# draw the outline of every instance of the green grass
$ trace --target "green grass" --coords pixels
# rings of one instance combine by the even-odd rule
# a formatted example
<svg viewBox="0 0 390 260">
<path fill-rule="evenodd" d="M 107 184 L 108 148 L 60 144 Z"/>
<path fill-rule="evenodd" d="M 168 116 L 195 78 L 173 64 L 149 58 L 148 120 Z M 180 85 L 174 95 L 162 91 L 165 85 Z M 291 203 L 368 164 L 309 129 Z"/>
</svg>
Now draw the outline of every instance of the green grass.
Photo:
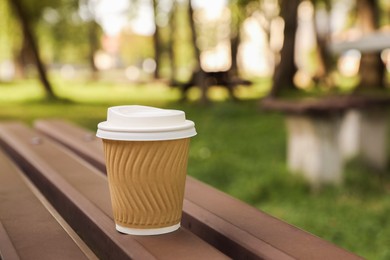
<svg viewBox="0 0 390 260">
<path fill-rule="evenodd" d="M 143 104 L 184 110 L 187 117 L 195 122 L 198 135 L 192 139 L 188 173 L 193 176 L 211 185 L 255 206 L 260 209 L 364 257 L 368 259 L 390 259 L 390 173 L 376 173 L 360 164 L 357 160 L 347 165 L 344 184 L 338 187 L 328 186 L 313 192 L 305 181 L 298 176 L 289 173 L 286 166 L 286 136 L 283 116 L 279 114 L 267 113 L 258 110 L 257 101 L 249 99 L 238 103 L 226 101 L 225 91 L 217 89 L 213 98 L 220 101 L 207 106 L 202 106 L 196 102 L 182 103 L 177 102 L 179 93 L 160 84 L 134 86 L 122 84 L 84 83 L 64 83 L 55 90 L 64 97 L 78 102 L 61 101 L 57 102 L 42 101 L 39 86 L 31 82 L 21 82 L 16 84 L 0 85 L 0 120 L 21 120 L 31 124 L 36 118 L 66 118 L 95 131 L 97 123 L 104 120 L 108 106 L 124 104 Z M 246 90 L 245 97 L 259 97 L 263 90 L 262 86 Z M 198 95 L 194 89 L 193 99 Z"/>
</svg>

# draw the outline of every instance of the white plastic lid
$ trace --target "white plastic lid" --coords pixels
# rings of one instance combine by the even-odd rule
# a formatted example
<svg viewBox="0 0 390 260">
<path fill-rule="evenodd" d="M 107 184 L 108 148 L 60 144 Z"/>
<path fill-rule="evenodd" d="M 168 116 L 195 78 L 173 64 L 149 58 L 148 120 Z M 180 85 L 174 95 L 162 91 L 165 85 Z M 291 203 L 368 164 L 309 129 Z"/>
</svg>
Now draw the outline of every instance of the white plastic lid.
<svg viewBox="0 0 390 260">
<path fill-rule="evenodd" d="M 121 106 L 109 107 L 107 115 L 107 120 L 98 124 L 97 137 L 113 140 L 138 141 L 169 140 L 187 138 L 196 135 L 196 130 L 192 121 L 186 120 L 184 111 L 176 110 L 163 109 L 145 106 L 133 105 L 129 106 Z"/>
</svg>

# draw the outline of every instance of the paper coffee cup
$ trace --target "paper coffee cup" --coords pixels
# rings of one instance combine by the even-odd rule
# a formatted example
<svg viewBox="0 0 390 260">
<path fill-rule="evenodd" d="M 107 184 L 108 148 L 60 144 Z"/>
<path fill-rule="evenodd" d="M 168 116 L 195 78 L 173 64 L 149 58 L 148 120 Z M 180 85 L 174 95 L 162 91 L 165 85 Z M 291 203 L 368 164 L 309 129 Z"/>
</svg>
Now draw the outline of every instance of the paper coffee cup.
<svg viewBox="0 0 390 260">
<path fill-rule="evenodd" d="M 195 127 L 193 122 L 185 119 L 184 111 L 162 109 L 143 106 L 119 106 L 108 108 L 107 121 L 98 124 L 97 136 L 103 139 L 108 178 L 115 222 L 117 230 L 123 233 L 138 235 L 155 235 L 174 231 L 180 227 L 186 175 L 190 137 L 196 135 Z"/>
</svg>

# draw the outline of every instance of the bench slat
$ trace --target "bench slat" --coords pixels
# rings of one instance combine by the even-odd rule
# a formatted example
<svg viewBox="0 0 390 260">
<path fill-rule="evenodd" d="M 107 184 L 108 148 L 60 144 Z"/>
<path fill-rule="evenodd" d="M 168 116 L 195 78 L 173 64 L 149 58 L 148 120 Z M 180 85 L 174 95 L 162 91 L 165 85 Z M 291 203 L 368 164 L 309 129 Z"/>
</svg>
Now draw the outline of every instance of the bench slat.
<svg viewBox="0 0 390 260">
<path fill-rule="evenodd" d="M 245 258 L 284 259 L 299 258 L 297 259 L 329 259 L 337 257 L 344 259 L 360 259 L 359 257 L 347 251 L 258 210 L 189 176 L 187 176 L 182 225 L 190 230 L 206 241 L 233 258 Z M 100 140 L 94 137 L 92 132 L 81 128 L 73 124 L 60 120 L 40 120 L 35 123 L 35 127 L 41 132 L 50 136 L 85 158 L 94 158 L 91 163 L 100 169 L 104 169 L 104 159 L 103 148 Z M 81 141 L 83 136 L 91 136 L 88 141 Z M 73 133 L 79 137 L 74 137 L 78 142 L 71 141 Z"/>
<path fill-rule="evenodd" d="M 188 229 L 209 243 L 214 245 L 220 249 L 221 251 L 235 259 L 296 259 L 291 256 L 258 238 L 249 233 L 245 230 L 239 228 L 233 223 L 227 222 L 226 220 L 204 208 L 203 208 L 189 200 L 184 200 L 184 208 L 182 226 Z"/>
<path fill-rule="evenodd" d="M 40 259 L 55 259 L 60 255 L 65 259 L 89 259 L 61 226 L 30 189 L 27 182 L 20 171 L 6 155 L 0 150 L 0 227 L 0 251 L 3 259 Z M 40 247 L 45 245 L 45 251 Z"/>
<path fill-rule="evenodd" d="M 68 150 L 21 124 L 17 123 L 0 124 L 0 138 L 2 144 L 11 155 L 15 158 L 32 180 L 41 190 L 47 198 L 76 231 L 96 253 L 101 258 L 123 259 L 127 258 L 146 259 L 170 259 L 174 258 L 181 259 L 203 259 L 207 258 L 218 259 L 227 259 L 227 257 L 186 230 L 180 229 L 176 232 L 162 236 L 144 237 L 138 237 L 120 234 L 115 230 L 112 215 L 111 204 L 108 189 L 107 178 L 90 165 Z"/>
<path fill-rule="evenodd" d="M 20 258 L 12 242 L 7 233 L 7 232 L 1 222 L 0 223 L 0 259 L 4 259 L 19 260 Z"/>
<path fill-rule="evenodd" d="M 186 191 L 183 209 L 183 214 L 182 225 L 221 251 L 233 258 L 237 258 L 242 259 L 246 258 L 255 259 L 259 258 L 272 259 L 291 259 L 291 257 L 280 250 L 271 246 L 267 243 L 244 232 L 244 237 L 239 237 L 238 234 L 242 234 L 239 229 L 234 228 L 234 224 L 225 221 L 220 225 L 216 225 L 215 221 L 210 222 L 210 219 L 214 220 L 219 218 L 201 206 L 195 204 L 189 200 Z M 90 162 L 99 169 L 105 171 L 105 164 L 102 144 L 100 139 L 96 138 L 92 132 L 62 120 L 51 119 L 49 120 L 42 120 L 36 121 L 34 125 L 36 129 L 48 136 L 56 140 Z M 186 187 L 191 186 L 196 180 L 190 176 L 187 176 Z M 204 217 L 208 220 L 204 222 L 198 220 Z M 229 226 L 228 232 L 225 231 L 226 226 Z M 88 138 L 83 137 L 88 136 Z M 213 194 L 208 195 L 213 196 Z"/>
<path fill-rule="evenodd" d="M 211 187 L 205 187 L 205 184 L 195 180 L 192 185 L 188 187 L 186 192 L 193 202 L 202 205 L 210 210 L 214 214 L 218 216 L 228 223 L 234 223 L 238 229 L 247 231 L 249 234 L 264 241 L 297 259 L 360 259 L 359 257 L 324 240 L 297 228 L 241 202 L 230 196 Z M 208 196 L 211 192 L 214 196 Z M 229 203 L 225 203 L 228 199 Z"/>
<path fill-rule="evenodd" d="M 289 114 L 310 114 L 320 116 L 336 114 L 351 109 L 368 109 L 381 108 L 390 104 L 390 98 L 386 96 L 370 96 L 348 95 L 343 96 L 333 96 L 318 98 L 289 99 L 269 98 L 263 99 L 260 104 L 261 108 L 268 111 L 277 111 Z"/>
<path fill-rule="evenodd" d="M 46 120 L 37 120 L 34 125 L 35 128 L 53 139 L 54 139 L 70 149 L 80 156 L 85 160 L 93 164 L 101 159 L 102 151 L 102 144 L 100 140 L 96 138 L 95 133 L 92 132 L 66 121 L 57 119 L 48 119 Z M 106 171 L 105 163 L 98 165 L 99 169 Z M 77 147 L 77 150 L 72 148 Z"/>
</svg>

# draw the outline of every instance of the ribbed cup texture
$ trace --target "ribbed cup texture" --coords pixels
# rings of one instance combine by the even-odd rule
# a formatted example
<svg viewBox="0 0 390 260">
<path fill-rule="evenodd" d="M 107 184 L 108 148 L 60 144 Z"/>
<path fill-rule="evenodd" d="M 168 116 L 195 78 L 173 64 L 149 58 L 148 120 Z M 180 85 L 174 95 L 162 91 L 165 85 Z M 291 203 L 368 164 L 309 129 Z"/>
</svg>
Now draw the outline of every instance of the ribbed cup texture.
<svg viewBox="0 0 390 260">
<path fill-rule="evenodd" d="M 179 223 L 181 218 L 187 167 L 189 145 L 190 139 L 185 137 L 185 139 L 158 141 L 119 141 L 103 139 L 106 162 L 112 205 L 116 224 L 126 227 L 143 229 L 154 228 L 168 227 Z"/>
</svg>

